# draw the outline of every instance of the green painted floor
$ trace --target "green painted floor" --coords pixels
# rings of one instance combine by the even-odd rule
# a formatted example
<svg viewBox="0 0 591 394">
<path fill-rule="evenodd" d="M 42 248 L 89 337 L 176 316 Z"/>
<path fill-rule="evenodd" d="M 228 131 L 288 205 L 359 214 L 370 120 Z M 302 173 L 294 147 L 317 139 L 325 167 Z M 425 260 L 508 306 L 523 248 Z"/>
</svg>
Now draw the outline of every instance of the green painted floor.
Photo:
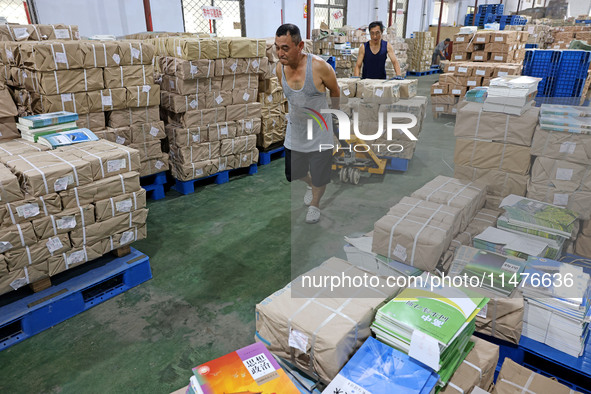
<svg viewBox="0 0 591 394">
<path fill-rule="evenodd" d="M 301 201 L 304 191 L 303 185 L 290 185 L 283 176 L 284 160 L 280 159 L 259 168 L 258 175 L 233 178 L 228 184 L 207 186 L 186 197 L 170 190 L 164 200 L 149 203 L 148 238 L 133 245 L 150 257 L 153 279 L 117 297 L 8 349 L 0 352 L 0 393 L 168 393 L 187 384 L 192 367 L 254 342 L 254 305 L 288 283 L 292 274 L 302 273 L 332 256 L 344 257 L 342 236 L 370 231 L 374 222 L 399 200 L 439 174 L 453 175 L 453 117 L 432 118 L 429 108 L 414 156 L 407 172 L 372 177 L 355 186 L 333 182 L 328 188 L 322 204 L 323 216 L 319 225 L 304 224 L 305 210 Z M 428 96 L 430 86 L 439 76 L 420 77 L 419 94 Z"/>
</svg>

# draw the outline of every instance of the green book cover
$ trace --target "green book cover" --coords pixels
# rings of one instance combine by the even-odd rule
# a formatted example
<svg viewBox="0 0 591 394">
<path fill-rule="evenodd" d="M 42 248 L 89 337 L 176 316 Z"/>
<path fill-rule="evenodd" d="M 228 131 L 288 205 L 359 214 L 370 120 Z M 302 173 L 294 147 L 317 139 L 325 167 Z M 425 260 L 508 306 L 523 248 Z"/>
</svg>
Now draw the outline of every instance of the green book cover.
<svg viewBox="0 0 591 394">
<path fill-rule="evenodd" d="M 401 324 L 411 332 L 416 329 L 432 337 L 445 347 L 456 337 L 466 322 L 471 320 L 486 303 L 488 298 L 471 295 L 464 289 L 450 288 L 438 288 L 437 292 L 419 288 L 406 288 L 398 296 L 378 310 L 379 318 L 389 322 Z"/>
</svg>

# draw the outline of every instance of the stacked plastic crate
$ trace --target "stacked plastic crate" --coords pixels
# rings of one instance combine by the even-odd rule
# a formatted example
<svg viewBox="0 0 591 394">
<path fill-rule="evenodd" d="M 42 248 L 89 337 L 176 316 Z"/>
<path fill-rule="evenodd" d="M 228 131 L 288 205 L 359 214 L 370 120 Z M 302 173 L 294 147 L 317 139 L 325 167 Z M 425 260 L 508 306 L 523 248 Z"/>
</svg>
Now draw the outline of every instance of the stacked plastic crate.
<svg viewBox="0 0 591 394">
<path fill-rule="evenodd" d="M 160 67 L 164 74 L 162 78 L 162 115 L 166 122 L 166 133 L 169 140 L 172 175 L 178 180 L 185 181 L 205 177 L 222 171 L 249 166 L 257 162 L 256 135 L 261 131 L 261 103 L 257 102 L 258 94 L 259 73 L 264 72 L 268 61 L 265 55 L 266 45 L 264 40 L 237 38 L 228 39 L 164 38 L 162 42 L 163 55 L 160 59 Z"/>
</svg>

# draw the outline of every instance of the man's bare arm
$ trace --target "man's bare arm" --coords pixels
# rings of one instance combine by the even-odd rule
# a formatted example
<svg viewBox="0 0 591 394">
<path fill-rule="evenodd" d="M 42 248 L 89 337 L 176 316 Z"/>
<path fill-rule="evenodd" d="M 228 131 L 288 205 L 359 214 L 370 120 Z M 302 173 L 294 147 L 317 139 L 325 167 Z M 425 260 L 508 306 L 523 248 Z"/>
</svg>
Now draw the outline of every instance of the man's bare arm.
<svg viewBox="0 0 591 394">
<path fill-rule="evenodd" d="M 358 55 L 356 63 L 354 72 L 354 76 L 360 76 L 361 69 L 365 52 L 364 45 L 360 46 L 362 47 L 359 47 Z"/>
<path fill-rule="evenodd" d="M 395 55 L 393 47 L 389 42 L 387 45 L 387 50 L 388 56 L 392 63 L 396 74 L 398 76 L 402 76 L 400 65 Z"/>
</svg>

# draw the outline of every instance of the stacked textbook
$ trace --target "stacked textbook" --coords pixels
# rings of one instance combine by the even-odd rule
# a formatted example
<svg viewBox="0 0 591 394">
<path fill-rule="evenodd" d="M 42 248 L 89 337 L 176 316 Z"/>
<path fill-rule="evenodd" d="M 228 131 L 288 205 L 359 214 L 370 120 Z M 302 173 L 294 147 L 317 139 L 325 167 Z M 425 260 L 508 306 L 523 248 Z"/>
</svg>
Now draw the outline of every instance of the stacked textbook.
<svg viewBox="0 0 591 394">
<path fill-rule="evenodd" d="M 548 242 L 549 252 L 544 255 L 546 256 L 552 255 L 557 257 L 561 255 L 565 241 L 576 236 L 579 224 L 577 213 L 563 207 L 515 195 L 509 195 L 500 203 L 500 208 L 504 209 L 505 213 L 498 218 L 497 227 L 510 232 L 515 233 L 521 236 L 525 234 L 532 240 Z"/>
<path fill-rule="evenodd" d="M 500 112 L 515 115 L 521 115 L 533 106 L 533 99 L 535 98 L 538 84 L 541 79 L 527 76 L 520 76 L 509 75 L 495 78 L 490 81 L 490 85 L 487 91 L 487 96 L 484 102 L 483 111 Z"/>
<path fill-rule="evenodd" d="M 589 274 L 582 272 L 584 268 L 548 259 L 531 257 L 528 261 L 521 285 L 521 290 L 525 300 L 523 335 L 578 358 L 583 353 L 585 342 L 589 333 L 589 323 L 591 316 L 590 302 L 591 290 L 591 283 Z"/>
<path fill-rule="evenodd" d="M 438 380 L 438 375 L 431 370 L 407 355 L 382 343 L 370 336 L 326 388 L 323 392 L 327 394 L 342 393 L 357 393 L 361 394 L 368 393 L 411 393 L 427 394 L 433 392 Z"/>
<path fill-rule="evenodd" d="M 76 121 L 78 120 L 78 114 L 65 111 L 60 111 L 51 113 L 41 114 L 23 117 L 19 117 L 17 127 L 20 131 L 23 139 L 33 142 L 37 142 L 38 138 L 41 136 L 58 132 L 77 129 Z"/>
<path fill-rule="evenodd" d="M 446 385 L 450 378 L 465 358 L 474 345 L 470 339 L 475 330 L 475 318 L 477 314 L 490 299 L 471 293 L 467 290 L 449 287 L 436 288 L 432 291 L 425 287 L 405 289 L 396 297 L 378 310 L 375 320 L 371 327 L 379 340 L 397 349 L 428 366 L 440 375 L 438 386 L 442 387 Z"/>
</svg>

